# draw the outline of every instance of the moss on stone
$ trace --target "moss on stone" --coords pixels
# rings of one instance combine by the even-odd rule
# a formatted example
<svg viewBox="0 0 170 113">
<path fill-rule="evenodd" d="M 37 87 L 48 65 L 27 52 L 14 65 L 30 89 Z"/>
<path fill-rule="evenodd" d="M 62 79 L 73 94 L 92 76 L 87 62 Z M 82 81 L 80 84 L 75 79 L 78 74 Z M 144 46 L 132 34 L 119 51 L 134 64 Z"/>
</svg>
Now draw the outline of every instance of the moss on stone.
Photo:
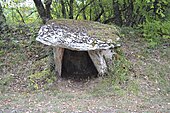
<svg viewBox="0 0 170 113">
<path fill-rule="evenodd" d="M 83 32 L 84 33 L 88 33 L 86 34 L 92 38 L 96 38 L 99 39 L 103 41 L 108 41 L 109 39 L 113 41 L 111 42 L 116 42 L 119 37 L 119 31 L 115 26 L 111 25 L 102 24 L 98 22 L 89 21 L 85 20 L 79 20 L 63 19 L 57 19 L 55 20 L 50 20 L 50 21 L 46 23 L 49 24 L 54 24 L 56 26 L 61 28 L 62 29 L 67 29 L 67 31 L 79 33 Z"/>
</svg>

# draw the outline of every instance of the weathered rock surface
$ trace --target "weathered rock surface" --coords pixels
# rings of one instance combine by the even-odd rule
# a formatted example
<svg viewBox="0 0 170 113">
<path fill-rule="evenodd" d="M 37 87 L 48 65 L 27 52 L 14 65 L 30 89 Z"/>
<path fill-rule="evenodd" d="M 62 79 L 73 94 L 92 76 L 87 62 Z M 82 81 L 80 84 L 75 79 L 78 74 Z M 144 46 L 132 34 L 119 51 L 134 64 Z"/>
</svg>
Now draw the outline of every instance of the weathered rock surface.
<svg viewBox="0 0 170 113">
<path fill-rule="evenodd" d="M 112 58 L 114 54 L 114 48 L 120 46 L 118 42 L 120 38 L 119 37 L 119 33 L 118 29 L 114 26 L 102 24 L 97 22 L 88 21 L 72 20 L 60 19 L 58 20 L 53 20 L 49 21 L 46 25 L 42 26 L 36 39 L 36 40 L 41 42 L 42 43 L 53 47 L 54 49 L 54 56 L 56 68 L 56 70 L 59 76 L 66 73 L 66 72 L 70 74 L 78 74 L 82 75 L 83 72 L 85 74 L 83 75 L 96 73 L 97 69 L 98 74 L 105 74 L 107 71 L 107 62 L 112 60 Z M 97 68 L 95 69 L 93 67 Z"/>
</svg>

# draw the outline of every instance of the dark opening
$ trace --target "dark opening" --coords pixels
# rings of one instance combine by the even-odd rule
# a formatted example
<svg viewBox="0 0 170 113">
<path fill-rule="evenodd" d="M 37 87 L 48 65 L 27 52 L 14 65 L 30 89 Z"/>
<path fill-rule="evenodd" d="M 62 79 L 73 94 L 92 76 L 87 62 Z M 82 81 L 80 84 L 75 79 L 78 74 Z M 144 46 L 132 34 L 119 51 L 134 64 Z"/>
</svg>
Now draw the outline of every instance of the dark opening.
<svg viewBox="0 0 170 113">
<path fill-rule="evenodd" d="M 77 80 L 92 78 L 97 77 L 98 72 L 91 59 L 90 56 L 89 56 L 87 51 L 74 51 L 66 49 L 65 49 L 63 57 L 62 66 L 62 78 L 67 78 Z"/>
</svg>

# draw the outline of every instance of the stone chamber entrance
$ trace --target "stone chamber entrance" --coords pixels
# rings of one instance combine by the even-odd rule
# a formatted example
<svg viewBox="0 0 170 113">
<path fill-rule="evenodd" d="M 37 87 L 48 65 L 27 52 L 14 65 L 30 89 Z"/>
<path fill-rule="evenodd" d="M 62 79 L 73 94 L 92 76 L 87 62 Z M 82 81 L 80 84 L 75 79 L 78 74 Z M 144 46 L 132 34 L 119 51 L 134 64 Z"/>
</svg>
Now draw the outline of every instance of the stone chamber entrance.
<svg viewBox="0 0 170 113">
<path fill-rule="evenodd" d="M 98 74 L 98 72 L 91 59 L 87 51 L 75 51 L 67 49 L 66 50 L 65 48 L 62 62 L 62 66 L 61 77 L 63 78 L 76 80 L 80 80 L 87 79 L 96 78 Z"/>
<path fill-rule="evenodd" d="M 111 51 L 115 48 L 120 47 L 119 40 L 120 39 L 119 34 L 119 29 L 116 27 L 112 25 L 107 25 L 96 22 L 90 21 L 77 20 L 69 19 L 58 19 L 56 20 L 51 20 L 41 27 L 38 33 L 36 40 L 46 45 L 53 47 L 54 59 L 55 68 L 56 74 L 57 77 L 62 78 L 80 79 L 93 78 L 98 76 L 99 75 L 103 75 L 107 74 L 108 67 L 112 65 L 111 64 L 112 59 L 115 53 L 114 51 Z"/>
</svg>

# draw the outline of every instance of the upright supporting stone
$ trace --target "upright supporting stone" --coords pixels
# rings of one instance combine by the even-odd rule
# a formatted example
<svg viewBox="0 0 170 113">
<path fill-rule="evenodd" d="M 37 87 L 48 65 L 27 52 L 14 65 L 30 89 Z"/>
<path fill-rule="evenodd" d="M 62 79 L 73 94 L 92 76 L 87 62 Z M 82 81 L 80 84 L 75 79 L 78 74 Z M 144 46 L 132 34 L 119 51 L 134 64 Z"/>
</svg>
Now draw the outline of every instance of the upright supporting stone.
<svg viewBox="0 0 170 113">
<path fill-rule="evenodd" d="M 57 76 L 60 77 L 61 77 L 62 63 L 63 56 L 64 52 L 64 48 L 56 47 L 54 47 L 53 52 L 54 50 L 54 55 L 55 69 L 56 73 L 57 71 Z"/>
<path fill-rule="evenodd" d="M 106 73 L 107 71 L 107 66 L 105 61 L 104 56 L 100 50 L 95 50 L 97 51 L 88 51 L 88 53 L 94 64 L 100 76 L 101 75 L 102 75 Z"/>
<path fill-rule="evenodd" d="M 44 44 L 54 47 L 54 51 L 55 67 L 57 74 L 57 76 L 61 77 L 62 76 L 67 75 L 71 78 L 78 75 L 78 76 L 82 77 L 85 75 L 91 76 L 95 74 L 98 75 L 96 74 L 102 75 L 106 73 L 108 68 L 112 63 L 113 57 L 115 53 L 114 54 L 114 50 L 115 46 L 116 48 L 120 46 L 119 41 L 119 31 L 116 26 L 103 24 L 96 22 L 89 21 L 85 21 L 66 19 L 59 19 L 55 20 L 52 20 L 48 21 L 46 25 L 44 25 L 40 28 L 38 36 L 35 40 L 39 41 Z"/>
</svg>

